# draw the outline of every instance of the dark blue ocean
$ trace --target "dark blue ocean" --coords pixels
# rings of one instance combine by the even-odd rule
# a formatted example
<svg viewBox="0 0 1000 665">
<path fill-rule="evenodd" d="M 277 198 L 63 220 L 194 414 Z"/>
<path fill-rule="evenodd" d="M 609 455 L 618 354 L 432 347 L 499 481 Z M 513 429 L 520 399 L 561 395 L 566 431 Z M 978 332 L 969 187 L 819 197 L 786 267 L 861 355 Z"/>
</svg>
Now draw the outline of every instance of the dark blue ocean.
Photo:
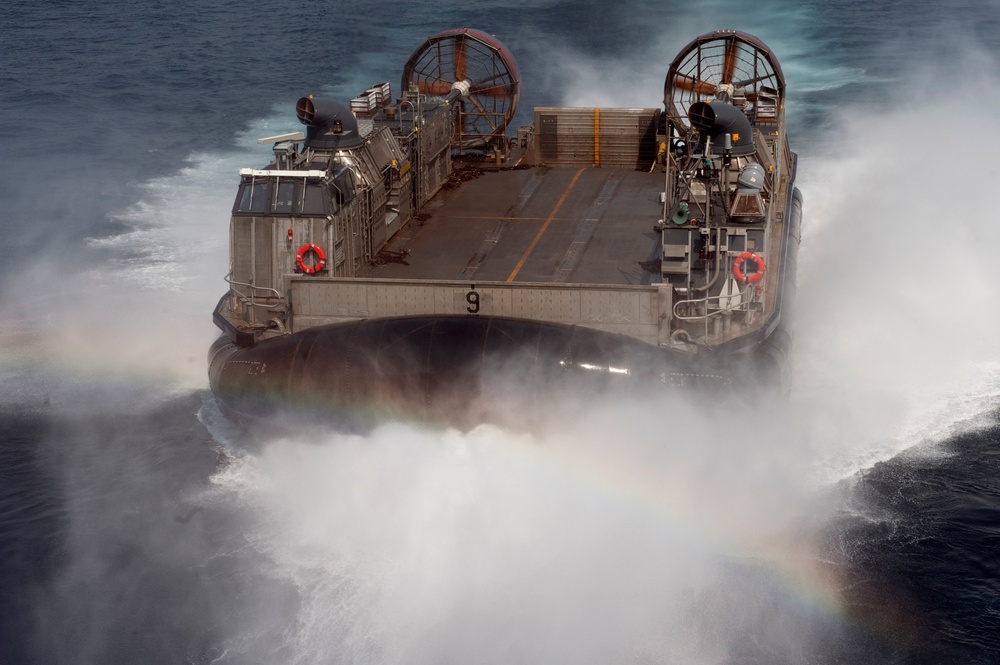
<svg viewBox="0 0 1000 665">
<path fill-rule="evenodd" d="M 814 663 L 1000 663 L 1000 294 L 997 275 L 1000 240 L 1000 5 L 994 0 L 951 2 L 702 1 L 698 2 L 282 2 L 7 1 L 0 31 L 0 663 L 264 663 Z M 382 80 L 398 89 L 402 64 L 429 34 L 466 25 L 497 35 L 522 70 L 521 125 L 536 105 L 659 106 L 668 63 L 691 38 L 715 28 L 737 28 L 762 38 L 780 59 L 788 85 L 786 112 L 805 202 L 795 319 L 795 386 L 787 403 L 754 406 L 615 398 L 526 432 L 487 423 L 467 432 L 390 421 L 366 434 L 251 439 L 222 420 L 207 389 L 206 352 L 215 335 L 210 311 L 226 288 L 229 216 L 240 168 L 263 166 L 270 156 L 256 138 L 298 130 L 292 106 L 305 93 L 345 99 Z"/>
</svg>

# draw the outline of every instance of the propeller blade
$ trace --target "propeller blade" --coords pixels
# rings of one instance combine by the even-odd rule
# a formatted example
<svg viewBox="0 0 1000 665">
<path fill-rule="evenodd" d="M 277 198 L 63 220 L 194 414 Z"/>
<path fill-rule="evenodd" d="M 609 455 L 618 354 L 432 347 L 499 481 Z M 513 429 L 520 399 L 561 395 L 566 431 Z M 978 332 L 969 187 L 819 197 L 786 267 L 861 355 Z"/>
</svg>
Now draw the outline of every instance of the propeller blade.
<svg viewBox="0 0 1000 665">
<path fill-rule="evenodd" d="M 732 37 L 727 40 L 725 58 L 721 82 L 724 83 L 731 83 L 735 72 L 737 49 L 737 40 Z"/>
<path fill-rule="evenodd" d="M 446 95 L 452 90 L 452 84 L 445 82 L 422 81 L 417 83 L 420 93 L 430 95 Z"/>
<path fill-rule="evenodd" d="M 695 92 L 702 95 L 713 95 L 716 91 L 716 86 L 710 83 L 698 80 L 686 75 L 680 74 L 675 74 L 672 83 L 674 87 Z"/>
<path fill-rule="evenodd" d="M 459 82 L 465 80 L 466 76 L 466 64 L 465 35 L 460 35 L 456 37 L 454 55 L 455 77 L 455 81 Z"/>
<path fill-rule="evenodd" d="M 738 88 L 753 84 L 771 78 L 774 74 L 766 74 L 754 78 L 733 82 L 734 87 Z"/>
<path fill-rule="evenodd" d="M 482 105 L 476 98 L 470 98 L 469 100 L 479 113 L 472 115 L 469 129 L 471 134 L 496 134 L 507 124 L 498 115 Z"/>
<path fill-rule="evenodd" d="M 511 95 L 512 84 L 503 84 L 499 85 L 492 85 L 488 87 L 477 88 L 473 87 L 470 91 L 470 95 L 476 96 L 495 97 L 506 97 Z"/>
<path fill-rule="evenodd" d="M 504 87 L 496 87 L 492 88 L 479 91 L 475 91 L 475 96 L 486 97 L 490 97 L 503 98 L 511 96 L 511 95 L 508 89 Z"/>
</svg>

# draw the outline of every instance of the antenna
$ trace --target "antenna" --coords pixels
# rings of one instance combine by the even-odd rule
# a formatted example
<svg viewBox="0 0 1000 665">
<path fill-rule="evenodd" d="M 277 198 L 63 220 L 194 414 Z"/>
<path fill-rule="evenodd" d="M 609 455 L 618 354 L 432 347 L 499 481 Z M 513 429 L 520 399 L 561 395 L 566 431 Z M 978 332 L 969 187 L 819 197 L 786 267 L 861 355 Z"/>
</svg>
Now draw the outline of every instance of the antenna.
<svg viewBox="0 0 1000 665">
<path fill-rule="evenodd" d="M 257 144 L 269 144 L 283 142 L 287 141 L 295 143 L 303 141 L 305 137 L 304 133 L 300 132 L 294 132 L 274 136 L 257 139 Z"/>
</svg>

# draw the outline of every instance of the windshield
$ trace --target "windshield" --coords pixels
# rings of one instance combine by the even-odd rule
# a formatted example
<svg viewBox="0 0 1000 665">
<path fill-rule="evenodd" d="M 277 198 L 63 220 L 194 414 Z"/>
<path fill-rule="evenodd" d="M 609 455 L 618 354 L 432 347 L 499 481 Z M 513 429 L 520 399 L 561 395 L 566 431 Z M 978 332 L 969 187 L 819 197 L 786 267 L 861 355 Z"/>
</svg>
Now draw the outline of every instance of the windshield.
<svg viewBox="0 0 1000 665">
<path fill-rule="evenodd" d="M 249 213 L 258 215 L 303 216 L 325 216 L 331 212 L 331 198 L 325 185 L 318 183 L 307 183 L 298 178 L 245 177 L 241 183 L 234 206 L 233 213 Z"/>
</svg>

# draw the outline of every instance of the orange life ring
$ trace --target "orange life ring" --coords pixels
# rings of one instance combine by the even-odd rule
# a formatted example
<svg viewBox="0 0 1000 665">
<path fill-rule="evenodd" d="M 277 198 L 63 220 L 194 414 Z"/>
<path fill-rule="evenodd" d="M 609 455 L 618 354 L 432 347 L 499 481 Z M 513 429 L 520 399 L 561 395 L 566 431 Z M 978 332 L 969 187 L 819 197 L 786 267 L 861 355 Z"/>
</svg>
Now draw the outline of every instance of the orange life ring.
<svg viewBox="0 0 1000 665">
<path fill-rule="evenodd" d="M 765 265 L 763 259 L 753 252 L 746 251 L 738 256 L 735 261 L 733 267 L 733 274 L 738 281 L 753 284 L 758 282 L 764 277 Z M 751 260 L 755 261 L 757 268 L 756 273 L 745 277 L 742 271 L 742 263 L 747 260 Z"/>
<path fill-rule="evenodd" d="M 326 257 L 322 249 L 318 245 L 307 243 L 300 247 L 296 255 L 296 266 L 303 272 L 307 274 L 314 274 L 322 270 L 326 262 Z M 316 255 L 316 262 L 311 265 L 306 264 L 304 258 L 310 251 Z"/>
</svg>

